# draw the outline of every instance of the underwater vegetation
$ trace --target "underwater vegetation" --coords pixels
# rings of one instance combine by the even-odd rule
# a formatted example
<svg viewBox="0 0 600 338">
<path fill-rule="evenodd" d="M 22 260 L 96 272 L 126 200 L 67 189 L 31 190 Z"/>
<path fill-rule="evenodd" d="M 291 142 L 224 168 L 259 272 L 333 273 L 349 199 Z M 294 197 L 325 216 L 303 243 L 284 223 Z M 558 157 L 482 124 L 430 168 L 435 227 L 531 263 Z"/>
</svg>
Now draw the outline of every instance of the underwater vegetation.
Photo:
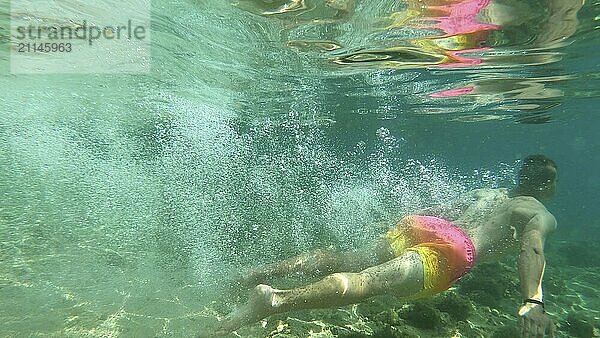
<svg viewBox="0 0 600 338">
<path fill-rule="evenodd" d="M 513 297 L 518 300 L 519 296 L 518 291 L 519 289 L 516 268 L 516 263 L 511 266 L 497 262 L 479 265 L 470 273 L 465 276 L 457 283 L 460 293 L 464 293 L 471 299 L 477 303 L 495 308 L 501 307 L 506 298 Z M 511 307 L 505 310 L 513 310 Z"/>
<path fill-rule="evenodd" d="M 572 335 L 576 337 L 586 338 L 594 336 L 594 322 L 592 318 L 588 315 L 580 312 L 570 312 L 567 317 L 566 322 L 567 331 Z"/>
</svg>

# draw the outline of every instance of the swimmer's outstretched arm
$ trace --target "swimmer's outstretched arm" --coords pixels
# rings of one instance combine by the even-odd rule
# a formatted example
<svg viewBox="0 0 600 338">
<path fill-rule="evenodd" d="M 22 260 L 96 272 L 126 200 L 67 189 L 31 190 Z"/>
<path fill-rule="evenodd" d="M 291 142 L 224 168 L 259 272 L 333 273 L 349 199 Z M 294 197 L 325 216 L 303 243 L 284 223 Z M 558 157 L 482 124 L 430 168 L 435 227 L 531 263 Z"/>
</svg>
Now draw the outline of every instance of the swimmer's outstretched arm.
<svg viewBox="0 0 600 338">
<path fill-rule="evenodd" d="M 521 288 L 521 292 L 524 302 L 520 307 L 518 313 L 521 319 L 522 333 L 523 337 L 538 336 L 542 337 L 547 331 L 553 337 L 553 323 L 545 314 L 543 306 L 543 300 L 542 281 L 545 267 L 544 244 L 546 236 L 556 228 L 556 221 L 552 214 L 544 210 L 536 214 L 528 223 L 525 227 L 521 242 L 521 247 L 518 259 L 518 265 Z"/>
</svg>

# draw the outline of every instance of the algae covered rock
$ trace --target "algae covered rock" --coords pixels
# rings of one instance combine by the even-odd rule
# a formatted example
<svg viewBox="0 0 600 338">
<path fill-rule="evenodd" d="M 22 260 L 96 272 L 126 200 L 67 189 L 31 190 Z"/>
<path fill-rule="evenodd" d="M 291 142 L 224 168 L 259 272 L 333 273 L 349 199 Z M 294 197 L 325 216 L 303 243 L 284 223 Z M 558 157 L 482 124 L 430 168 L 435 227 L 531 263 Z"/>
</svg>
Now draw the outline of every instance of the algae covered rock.
<svg viewBox="0 0 600 338">
<path fill-rule="evenodd" d="M 370 337 L 363 333 L 352 331 L 347 330 L 337 331 L 332 330 L 332 333 L 333 331 L 335 337 L 340 338 L 363 338 Z"/>
<path fill-rule="evenodd" d="M 495 330 L 491 338 L 512 338 L 519 337 L 520 333 L 519 328 L 515 325 L 504 325 L 506 326 L 502 326 Z"/>
<path fill-rule="evenodd" d="M 506 298 L 508 294 L 514 293 L 518 293 L 518 273 L 497 262 L 495 263 L 487 263 L 475 268 L 468 274 L 461 279 L 457 284 L 461 292 L 469 296 L 477 303 L 493 307 L 497 307 L 501 305 L 501 301 Z"/>
<path fill-rule="evenodd" d="M 567 317 L 566 323 L 566 327 L 569 333 L 575 337 L 586 338 L 594 336 L 594 327 L 593 320 L 582 313 L 578 312 L 570 312 Z"/>
<path fill-rule="evenodd" d="M 422 301 L 413 304 L 405 308 L 400 311 L 400 317 L 404 318 L 408 322 L 413 326 L 418 328 L 427 329 L 439 329 L 442 325 L 442 318 L 441 313 L 438 309 L 433 306 L 432 302 Z"/>
<path fill-rule="evenodd" d="M 391 325 L 397 325 L 401 324 L 401 319 L 397 311 L 391 308 L 377 314 L 373 317 L 374 321 L 383 323 Z"/>
<path fill-rule="evenodd" d="M 467 297 L 457 294 L 453 292 L 447 292 L 436 298 L 436 308 L 441 311 L 449 314 L 452 319 L 458 321 L 463 321 L 468 319 L 473 312 L 473 306 L 471 302 Z"/>
<path fill-rule="evenodd" d="M 410 329 L 405 328 L 386 325 L 387 326 L 383 326 L 373 333 L 372 338 L 419 338 L 420 336 L 416 333 L 410 331 Z"/>
</svg>

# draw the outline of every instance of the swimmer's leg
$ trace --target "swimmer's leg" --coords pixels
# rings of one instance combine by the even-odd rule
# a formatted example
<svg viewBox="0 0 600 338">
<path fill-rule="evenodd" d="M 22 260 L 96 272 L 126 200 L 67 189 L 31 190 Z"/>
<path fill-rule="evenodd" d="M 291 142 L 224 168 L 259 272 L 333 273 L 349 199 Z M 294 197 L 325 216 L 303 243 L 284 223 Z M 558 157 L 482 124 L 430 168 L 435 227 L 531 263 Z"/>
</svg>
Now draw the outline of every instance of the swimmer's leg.
<svg viewBox="0 0 600 338">
<path fill-rule="evenodd" d="M 393 258 L 393 256 L 387 240 L 381 238 L 368 245 L 353 251 L 345 252 L 338 252 L 331 250 L 317 250 L 306 253 L 281 261 L 250 269 L 244 272 L 237 278 L 237 282 L 243 286 L 249 286 L 264 283 L 271 282 L 274 278 L 292 275 L 296 273 L 311 277 L 315 277 L 324 276 L 339 271 L 358 272 L 370 266 L 380 264 Z"/>
<path fill-rule="evenodd" d="M 221 324 L 219 331 L 223 333 L 229 332 L 274 314 L 300 309 L 325 308 L 335 307 L 357 303 L 374 296 L 389 293 L 400 296 L 408 296 L 416 294 L 423 288 L 423 265 L 419 253 L 409 251 L 404 254 L 382 264 L 371 267 L 357 273 L 338 273 L 332 274 L 317 282 L 304 287 L 286 290 L 279 290 L 266 285 L 258 285 L 253 291 L 247 303 L 236 311 L 227 316 Z"/>
</svg>

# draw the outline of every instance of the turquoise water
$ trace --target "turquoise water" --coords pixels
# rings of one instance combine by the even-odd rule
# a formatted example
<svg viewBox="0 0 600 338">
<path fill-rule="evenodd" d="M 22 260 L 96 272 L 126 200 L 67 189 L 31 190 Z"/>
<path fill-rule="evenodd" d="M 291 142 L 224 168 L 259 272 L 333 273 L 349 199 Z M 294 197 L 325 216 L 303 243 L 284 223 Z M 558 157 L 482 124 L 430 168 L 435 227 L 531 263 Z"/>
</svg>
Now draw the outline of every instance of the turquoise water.
<svg viewBox="0 0 600 338">
<path fill-rule="evenodd" d="M 583 311 L 598 323 L 597 262 L 579 267 L 568 258 L 574 249 L 564 243 L 594 244 L 598 239 L 598 125 L 598 4 L 565 2 L 524 4 L 510 1 L 492 2 L 477 16 L 479 21 L 497 26 L 483 37 L 465 33 L 455 40 L 445 37 L 407 3 L 395 1 L 299 1 L 162 1 L 152 3 L 152 57 L 150 74 L 13 75 L 9 73 L 9 2 L 0 1 L 0 174 L 0 337 L 191 337 L 212 324 L 236 303 L 226 292 L 229 278 L 238 269 L 324 246 L 350 250 L 379 234 L 379 224 L 391 224 L 409 210 L 446 201 L 472 188 L 513 185 L 519 158 L 532 153 L 544 153 L 555 160 L 560 171 L 557 196 L 548 206 L 558 220 L 560 231 L 551 239 L 548 259 L 554 287 L 547 297 L 562 334 L 570 335 L 565 321 L 570 311 Z M 500 325 L 517 325 L 513 312 L 488 305 L 486 311 L 496 322 L 486 324 L 473 319 L 473 335 L 483 336 Z M 259 324 L 239 334 L 261 338 L 278 324 L 271 320 L 262 332 Z M 449 60 L 448 54 L 462 49 L 471 51 Z M 349 316 L 348 322 L 370 323 L 368 319 Z M 309 336 L 309 330 L 298 329 L 297 336 Z M 577 253 L 594 257 L 595 251 Z"/>
</svg>

